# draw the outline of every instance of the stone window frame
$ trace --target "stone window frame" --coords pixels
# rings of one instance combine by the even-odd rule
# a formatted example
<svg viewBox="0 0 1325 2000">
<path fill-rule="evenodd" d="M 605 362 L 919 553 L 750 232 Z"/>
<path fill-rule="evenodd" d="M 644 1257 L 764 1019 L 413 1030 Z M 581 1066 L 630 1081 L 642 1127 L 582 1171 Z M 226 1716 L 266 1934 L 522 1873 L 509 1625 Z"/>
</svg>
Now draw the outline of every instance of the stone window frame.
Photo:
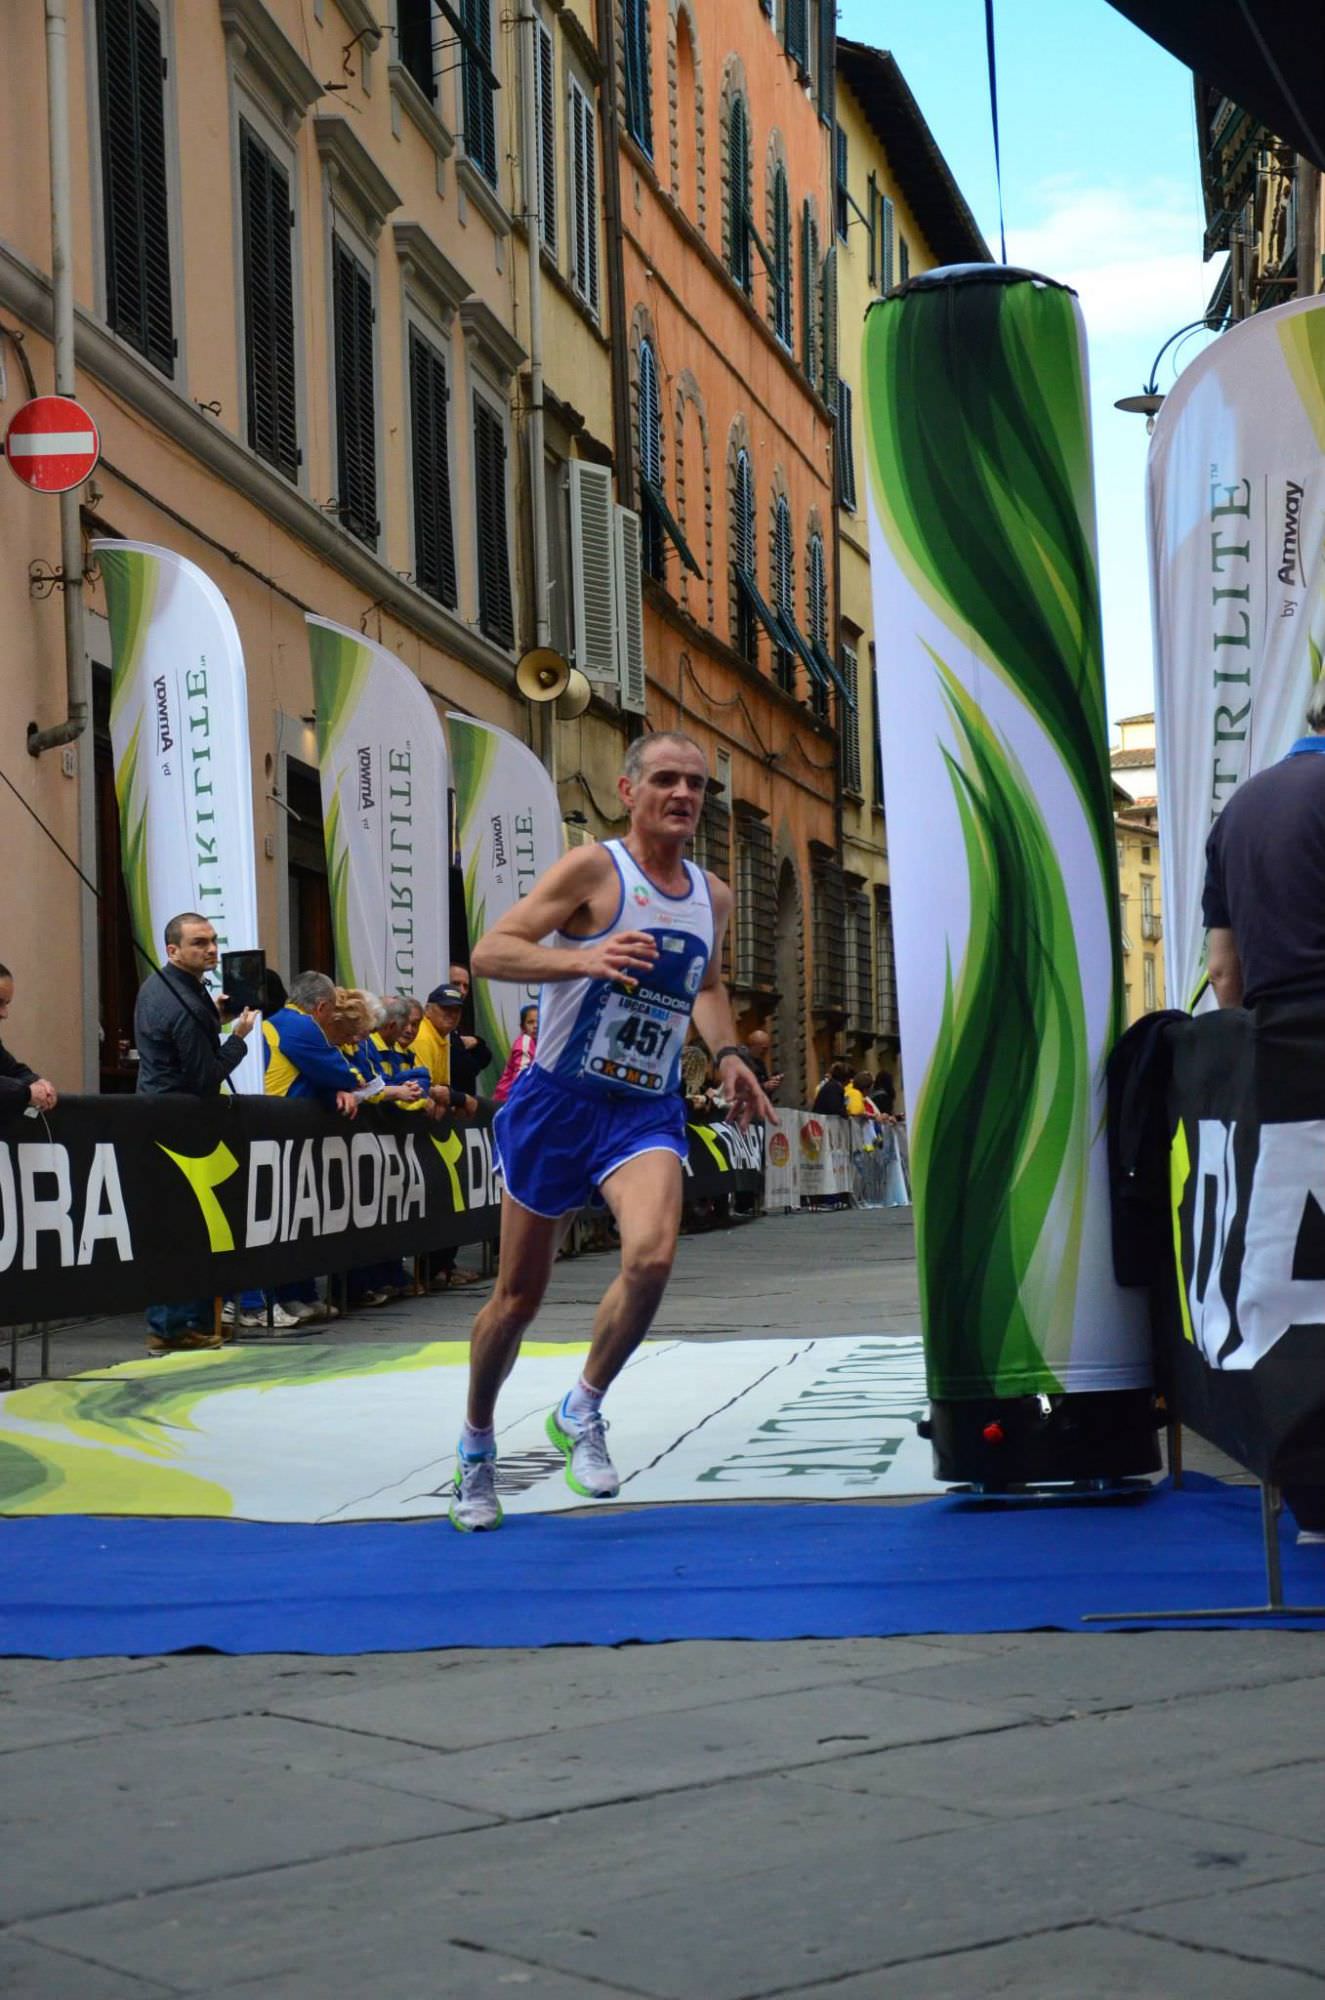
<svg viewBox="0 0 1325 2000">
<path fill-rule="evenodd" d="M 732 232 L 732 192 L 730 166 L 731 111 L 733 103 L 738 96 L 743 100 L 746 125 L 750 175 L 753 181 L 754 135 L 750 93 L 743 61 L 739 55 L 732 53 L 724 62 L 719 105 L 721 210 L 721 258 L 732 284 L 748 299 L 752 295 L 755 250 L 752 243 L 746 246 L 751 275 L 750 289 L 740 285 L 732 272 L 733 237 Z"/>
<path fill-rule="evenodd" d="M 785 140 L 778 127 L 770 132 L 765 152 L 765 240 L 775 263 L 778 255 L 775 203 L 776 175 L 781 169 L 787 204 L 787 337 L 785 342 L 777 329 L 777 290 L 771 273 L 765 270 L 766 318 L 784 352 L 795 356 L 795 306 L 796 270 L 794 213 L 791 200 L 790 179 Z"/>
<path fill-rule="evenodd" d="M 691 218 L 703 235 L 707 231 L 707 173 L 704 80 L 698 27 L 690 0 L 668 0 L 667 47 L 668 132 L 669 140 L 669 188 L 672 198 L 684 213 L 680 180 L 679 153 L 679 67 L 678 48 L 680 17 L 685 14 L 693 59 L 695 85 L 696 157 L 695 215 Z"/>
<path fill-rule="evenodd" d="M 692 488 L 691 469 L 687 465 L 685 444 L 687 404 L 692 405 L 697 415 L 702 453 L 702 493 L 704 540 L 704 590 L 707 625 L 716 630 L 716 609 L 714 549 L 714 509 L 710 434 L 706 407 L 697 379 L 689 369 L 683 369 L 675 381 L 675 465 L 674 490 L 677 516 L 693 549 L 695 544 L 692 525 L 688 518 L 687 498 Z M 688 610 L 692 580 L 689 571 L 681 567 L 681 603 Z"/>
<path fill-rule="evenodd" d="M 736 577 L 739 554 L 735 542 L 737 520 L 736 487 L 738 461 L 742 452 L 746 455 L 750 469 L 751 493 L 751 524 L 750 547 L 752 573 L 758 582 L 758 480 L 749 422 L 744 413 L 737 413 L 729 427 L 726 458 L 727 530 L 726 535 L 729 606 L 728 631 L 731 647 L 753 666 L 758 666 L 759 641 L 757 626 L 753 628 L 753 642 L 747 654 L 741 643 L 744 601 Z"/>
</svg>

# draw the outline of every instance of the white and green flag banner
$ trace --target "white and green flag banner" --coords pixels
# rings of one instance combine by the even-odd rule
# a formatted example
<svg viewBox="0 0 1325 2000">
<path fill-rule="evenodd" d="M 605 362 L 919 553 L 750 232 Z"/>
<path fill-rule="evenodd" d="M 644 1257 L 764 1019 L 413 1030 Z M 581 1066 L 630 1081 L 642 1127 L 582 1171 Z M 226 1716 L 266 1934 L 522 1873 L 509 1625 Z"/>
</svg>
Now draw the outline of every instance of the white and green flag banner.
<svg viewBox="0 0 1325 2000">
<path fill-rule="evenodd" d="M 201 569 L 168 549 L 121 540 L 92 541 L 105 588 L 112 650 L 111 730 L 124 876 L 137 954 L 149 953 L 152 967 L 164 963 L 163 929 L 172 916 L 196 910 L 212 922 L 223 950 L 256 948 L 258 932 L 250 742 L 243 651 L 233 617 L 221 592 Z M 239 1091 L 262 1092 L 261 1040 L 256 1034 L 231 1084 Z"/>
<path fill-rule="evenodd" d="M 433 702 L 419 680 L 399 658 L 362 634 L 309 614 L 307 622 L 312 668 L 326 850 L 337 973 L 342 983 L 386 995 L 423 995 L 447 975 L 450 960 L 448 801 L 450 778 L 445 735 Z"/>
<path fill-rule="evenodd" d="M 1148 479 L 1167 984 L 1177 1004 L 1194 1005 L 1205 996 L 1205 945 L 1201 906 L 1206 842 L 1211 825 L 1240 782 L 1281 758 L 1305 731 L 1304 710 L 1325 649 L 1325 300 L 1312 296 L 1259 314 L 1234 326 L 1184 370 L 1157 418 L 1149 459 Z"/>
<path fill-rule="evenodd" d="M 1143 1300 L 1116 1287 L 1112 1271 L 1104 1129 L 1104 1065 L 1122 1020 L 1116 862 L 1106 729 L 1083 329 L 1074 294 L 1061 286 L 998 266 L 932 272 L 868 311 L 863 352 L 876 636 L 900 1018 L 911 1105 L 911 1170 L 930 1395 L 951 1400 L 1129 1389 L 1150 1379 Z"/>
<path fill-rule="evenodd" d="M 457 838 L 465 889 L 468 932 L 472 945 L 531 888 L 534 882 L 563 852 L 563 828 L 556 790 L 545 767 L 528 747 L 500 728 L 454 713 L 446 715 L 457 804 Z M 477 1031 L 493 1050 L 497 1073 L 504 1064 L 517 1033 L 521 1011 L 537 1000 L 538 988 L 477 981 L 474 992 Z"/>
</svg>

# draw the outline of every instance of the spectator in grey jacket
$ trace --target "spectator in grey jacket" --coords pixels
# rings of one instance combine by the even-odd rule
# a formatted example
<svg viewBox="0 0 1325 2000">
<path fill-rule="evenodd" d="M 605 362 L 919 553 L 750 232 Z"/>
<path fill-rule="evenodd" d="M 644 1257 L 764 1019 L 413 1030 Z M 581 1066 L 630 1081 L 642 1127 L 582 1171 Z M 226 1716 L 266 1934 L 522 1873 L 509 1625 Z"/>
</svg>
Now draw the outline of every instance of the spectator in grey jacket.
<svg viewBox="0 0 1325 2000">
<path fill-rule="evenodd" d="M 136 1089 L 147 1094 L 183 1093 L 202 1099 L 219 1096 L 224 1082 L 244 1058 L 247 1039 L 259 1017 L 247 1009 L 235 1019 L 230 1036 L 223 1044 L 219 1012 L 202 980 L 217 963 L 218 939 L 210 920 L 193 911 L 174 916 L 164 930 L 167 963 L 149 976 L 140 990 L 135 1008 L 134 1033 L 140 1059 Z M 214 1328 L 212 1299 L 202 1298 L 148 1308 L 147 1350 L 153 1356 L 222 1344 Z"/>
<path fill-rule="evenodd" d="M 8 1052 L 0 1041 L 0 1114 L 22 1112 L 31 1107 L 45 1112 L 54 1109 L 57 1102 L 57 1093 L 54 1086 Z M 0 1023 L 7 1019 L 14 994 L 14 978 L 8 967 L 0 963 Z"/>
</svg>

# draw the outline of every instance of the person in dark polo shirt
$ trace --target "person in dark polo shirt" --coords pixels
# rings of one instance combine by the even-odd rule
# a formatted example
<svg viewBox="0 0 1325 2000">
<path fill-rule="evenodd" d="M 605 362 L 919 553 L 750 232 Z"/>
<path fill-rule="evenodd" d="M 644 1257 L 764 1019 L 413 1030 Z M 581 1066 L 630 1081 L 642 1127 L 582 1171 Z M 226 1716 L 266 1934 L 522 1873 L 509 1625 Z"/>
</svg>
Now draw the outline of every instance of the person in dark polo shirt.
<svg viewBox="0 0 1325 2000">
<path fill-rule="evenodd" d="M 1220 1006 L 1270 1007 L 1278 1002 L 1320 1000 L 1322 1034 L 1325 1038 L 1325 681 L 1318 679 L 1306 710 L 1307 735 L 1298 740 L 1282 760 L 1241 784 L 1216 820 L 1207 841 L 1203 913 L 1208 932 L 1207 967 L 1211 986 Z M 1286 1486 L 1283 1494 L 1300 1525 L 1300 1540 L 1325 1543 L 1325 1486 Z"/>
</svg>

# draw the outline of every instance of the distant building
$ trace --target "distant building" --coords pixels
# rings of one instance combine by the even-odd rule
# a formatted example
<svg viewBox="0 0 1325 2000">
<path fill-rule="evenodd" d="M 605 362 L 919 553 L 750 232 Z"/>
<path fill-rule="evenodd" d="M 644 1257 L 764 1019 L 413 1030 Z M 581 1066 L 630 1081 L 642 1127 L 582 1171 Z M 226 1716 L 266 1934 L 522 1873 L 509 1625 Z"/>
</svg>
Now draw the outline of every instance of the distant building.
<svg viewBox="0 0 1325 2000">
<path fill-rule="evenodd" d="M 1207 310 L 1211 324 L 1222 325 L 1322 288 L 1322 224 L 1319 170 L 1222 92 L 1199 78 L 1195 79 L 1197 140 L 1206 220 L 1204 256 L 1226 255 Z"/>
<path fill-rule="evenodd" d="M 1155 714 L 1151 712 L 1122 718 L 1118 722 L 1119 741 L 1110 754 L 1111 769 L 1115 782 L 1134 803 L 1154 803 L 1157 797 Z"/>
<path fill-rule="evenodd" d="M 1152 799 L 1143 804 L 1132 801 L 1115 779 L 1114 797 L 1126 1022 L 1129 1026 L 1142 1015 L 1166 1006 L 1160 898 L 1160 856 L 1157 803 Z"/>
</svg>

